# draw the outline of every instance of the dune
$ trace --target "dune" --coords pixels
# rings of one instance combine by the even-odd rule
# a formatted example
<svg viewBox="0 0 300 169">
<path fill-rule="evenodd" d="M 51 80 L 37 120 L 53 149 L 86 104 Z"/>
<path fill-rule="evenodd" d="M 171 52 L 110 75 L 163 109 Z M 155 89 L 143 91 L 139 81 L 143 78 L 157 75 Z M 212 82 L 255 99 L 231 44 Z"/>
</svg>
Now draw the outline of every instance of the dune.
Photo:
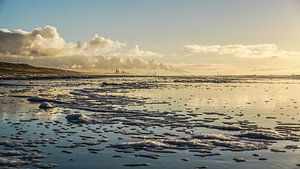
<svg viewBox="0 0 300 169">
<path fill-rule="evenodd" d="M 42 67 L 38 67 L 27 64 L 21 63 L 16 63 L 0 62 L 0 78 L 8 79 L 12 79 L 16 78 L 21 79 L 25 79 L 29 77 L 65 77 L 78 76 L 83 74 L 84 73 L 68 70 L 61 69 Z"/>
</svg>

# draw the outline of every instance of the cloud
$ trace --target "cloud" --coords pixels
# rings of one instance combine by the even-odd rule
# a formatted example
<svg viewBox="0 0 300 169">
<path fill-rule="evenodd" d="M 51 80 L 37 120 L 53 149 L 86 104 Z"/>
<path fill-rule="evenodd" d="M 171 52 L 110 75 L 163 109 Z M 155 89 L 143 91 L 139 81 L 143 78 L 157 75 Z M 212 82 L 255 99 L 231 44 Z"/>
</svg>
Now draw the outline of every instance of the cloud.
<svg viewBox="0 0 300 169">
<path fill-rule="evenodd" d="M 150 51 L 146 51 L 140 50 L 139 46 L 137 44 L 135 47 L 128 52 L 128 56 L 135 57 L 161 57 L 162 55 L 162 54 Z"/>
<path fill-rule="evenodd" d="M 74 56 L 50 57 L 39 57 L 32 59 L 30 57 L 24 56 L 13 57 L 9 56 L 2 56 L 2 60 L 10 62 L 19 62 L 42 66 L 51 67 L 70 69 L 85 70 L 94 70 L 98 69 L 105 70 L 113 70 L 117 69 L 130 70 L 136 69 L 155 70 L 173 71 L 176 70 L 173 66 L 168 65 L 157 62 L 154 60 L 147 61 L 139 58 L 129 58 L 104 56 L 100 55 L 96 56 L 88 56 L 76 55 Z"/>
<path fill-rule="evenodd" d="M 75 54 L 90 55 L 97 55 L 114 51 L 127 45 L 125 43 L 121 43 L 118 41 L 114 41 L 108 38 L 100 37 L 100 36 L 96 34 L 91 40 L 82 44 L 81 42 L 77 43 Z M 75 49 L 71 49 L 72 52 Z"/>
<path fill-rule="evenodd" d="M 187 45 L 183 47 L 184 51 L 188 52 L 190 54 L 213 54 L 218 55 L 229 56 L 247 58 L 288 58 L 300 56 L 300 52 L 294 52 L 283 50 L 278 48 L 276 44 L 266 44 L 244 45 L 240 44 L 224 45 L 201 45 L 194 44 L 190 45 Z"/>
<path fill-rule="evenodd" d="M 175 66 L 179 69 L 185 71 L 186 75 L 282 75 L 297 74 L 300 70 L 299 65 L 298 67 L 299 60 L 294 60 L 296 61 L 291 61 L 296 63 L 297 65 L 292 66 L 289 64 L 285 65 L 284 63 L 280 65 L 275 66 L 269 63 L 268 64 L 264 64 L 264 62 L 257 63 L 257 65 L 253 66 L 238 65 L 226 64 L 221 64 L 207 63 L 199 64 L 197 63 L 193 64 L 185 63 L 173 65 Z"/>
<path fill-rule="evenodd" d="M 99 55 L 106 54 L 126 46 L 126 44 L 124 43 L 120 43 L 119 41 L 115 41 L 108 38 L 102 37 L 96 34 L 92 39 L 87 42 L 77 42 L 76 44 L 71 42 L 66 44 L 64 48 L 59 55 L 62 56 L 79 55 L 90 56 L 94 56 Z"/>
<path fill-rule="evenodd" d="M 64 48 L 65 42 L 59 35 L 55 27 L 47 26 L 44 28 L 37 28 L 30 32 L 25 31 L 20 29 L 12 31 L 5 29 L 0 29 L 0 53 L 3 55 L 15 55 L 34 56 L 38 56 L 36 55 L 43 56 L 56 55 Z"/>
<path fill-rule="evenodd" d="M 72 69 L 105 69 L 109 70 L 120 69 L 127 69 L 163 70 L 172 71 L 173 67 L 160 63 L 159 63 L 154 60 L 147 61 L 136 57 L 162 56 L 161 54 L 149 51 L 140 50 L 138 46 L 131 50 L 116 54 L 116 50 L 126 46 L 126 44 L 97 35 L 97 34 L 92 38 L 86 42 L 66 42 L 59 34 L 56 28 L 52 26 L 45 26 L 47 27 L 34 29 L 30 32 L 25 31 L 20 29 L 16 30 L 0 29 L 0 56 L 2 61 L 18 62 L 22 62 L 40 66 L 43 66 Z"/>
<path fill-rule="evenodd" d="M 66 43 L 62 37 L 61 38 L 56 28 L 52 26 L 47 26 L 43 28 L 36 28 L 29 32 L 20 29 L 14 30 L 0 29 L 0 55 L 10 55 L 33 56 L 54 56 L 77 55 L 97 55 L 113 51 L 122 47 L 126 44 L 106 38 L 95 35 L 92 39 L 87 42 L 83 42 L 74 43 L 72 42 Z"/>
</svg>

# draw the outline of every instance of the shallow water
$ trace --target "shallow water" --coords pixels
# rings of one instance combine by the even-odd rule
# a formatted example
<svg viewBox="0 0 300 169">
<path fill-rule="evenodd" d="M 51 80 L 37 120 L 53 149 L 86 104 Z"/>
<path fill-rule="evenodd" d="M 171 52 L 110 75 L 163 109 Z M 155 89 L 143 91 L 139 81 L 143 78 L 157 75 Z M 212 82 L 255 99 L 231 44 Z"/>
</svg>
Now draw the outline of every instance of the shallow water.
<svg viewBox="0 0 300 169">
<path fill-rule="evenodd" d="M 125 164 L 146 164 L 150 166 L 142 166 L 133 168 L 194 168 L 204 166 L 208 168 L 258 168 L 299 168 L 300 151 L 299 147 L 300 121 L 299 105 L 300 101 L 300 81 L 296 80 L 252 79 L 220 83 L 214 83 L 187 81 L 181 82 L 171 78 L 104 78 L 98 79 L 19 81 L 0 81 L 0 125 L 1 141 L 14 141 L 24 144 L 17 150 L 31 153 L 37 148 L 40 154 L 46 156 L 40 160 L 47 164 L 52 163 L 57 164 L 57 168 L 130 168 Z M 266 131 L 276 131 L 280 139 L 263 139 L 242 137 L 241 135 L 248 132 L 256 132 L 261 130 Z M 82 113 L 97 122 L 76 124 L 67 121 L 65 116 L 74 113 Z M 237 145 L 224 146 L 226 141 L 218 139 L 197 139 L 195 135 L 203 133 L 234 137 L 228 143 L 236 141 Z M 55 108 L 43 110 L 39 108 L 40 102 L 32 102 L 27 99 L 32 96 L 38 96 L 53 104 Z M 21 159 L 30 163 L 19 168 L 34 168 L 37 162 L 19 155 L 6 157 L 3 153 L 0 157 L 12 159 Z M 149 146 L 148 141 L 155 141 L 161 144 L 166 144 L 168 147 L 161 147 L 154 144 Z M 17 149 L 1 144 L 0 150 L 9 149 Z M 27 144 L 31 139 L 37 147 L 31 147 Z M 243 158 L 246 162 L 237 162 L 232 158 Z M 203 157 L 211 153 L 220 153 L 220 155 Z M 201 146 L 193 144 L 189 141 L 201 142 Z M 287 150 L 286 145 L 299 146 Z M 254 146 L 254 149 L 250 151 L 245 145 Z M 149 158 L 149 154 L 155 154 L 157 158 Z M 77 143 L 75 148 L 61 146 L 73 145 Z M 286 151 L 284 152 L 275 152 L 271 149 Z M 195 151 L 210 151 L 210 153 L 196 152 Z M 254 153 L 260 153 L 259 157 L 253 156 Z M 137 141 L 141 143 L 141 147 L 136 146 Z M 83 143 L 96 143 L 91 146 Z M 175 139 L 183 144 L 174 143 Z M 234 130 L 225 127 L 234 126 Z M 261 144 L 264 148 L 255 146 Z M 258 160 L 264 157 L 268 160 Z M 93 136 L 90 138 L 83 138 L 86 136 Z M 134 146 L 127 144 L 134 142 Z M 209 147 L 203 147 L 202 143 Z M 66 149 L 68 153 L 62 151 Z"/>
</svg>

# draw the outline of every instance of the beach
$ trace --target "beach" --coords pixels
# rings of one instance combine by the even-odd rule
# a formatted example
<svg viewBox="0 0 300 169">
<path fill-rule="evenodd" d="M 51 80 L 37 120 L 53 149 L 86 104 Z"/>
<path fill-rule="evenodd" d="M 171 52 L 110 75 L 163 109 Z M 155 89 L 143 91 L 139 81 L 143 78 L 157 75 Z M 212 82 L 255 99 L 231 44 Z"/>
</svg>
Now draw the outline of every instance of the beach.
<svg viewBox="0 0 300 169">
<path fill-rule="evenodd" d="M 0 87 L 1 94 L 0 111 L 1 130 L 0 149 L 0 160 L 1 166 L 8 167 L 31 168 L 100 168 L 161 168 L 263 168 L 299 168 L 299 161 L 300 153 L 299 149 L 300 119 L 299 108 L 300 98 L 298 94 L 300 81 L 296 79 L 284 78 L 235 78 L 195 77 L 191 78 L 179 77 L 101 77 L 95 78 L 24 80 L 1 80 Z"/>
</svg>

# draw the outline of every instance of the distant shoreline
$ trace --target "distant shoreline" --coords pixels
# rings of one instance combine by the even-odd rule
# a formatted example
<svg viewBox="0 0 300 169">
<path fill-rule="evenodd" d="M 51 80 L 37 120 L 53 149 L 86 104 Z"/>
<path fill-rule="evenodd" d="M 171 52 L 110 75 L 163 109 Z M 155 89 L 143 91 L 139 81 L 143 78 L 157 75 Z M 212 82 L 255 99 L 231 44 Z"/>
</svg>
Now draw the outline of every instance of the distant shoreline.
<svg viewBox="0 0 300 169">
<path fill-rule="evenodd" d="M 121 75 L 113 74 L 91 75 L 83 75 L 85 74 L 79 75 L 43 75 L 37 74 L 39 75 L 13 74 L 15 75 L 10 75 L 4 77 L 0 75 L 0 80 L 48 80 L 69 79 L 81 79 L 114 78 L 127 78 L 125 77 L 132 78 L 163 78 L 180 79 L 178 82 L 182 81 L 183 82 L 186 80 L 197 79 L 201 79 L 203 83 L 204 82 L 209 82 L 212 80 L 216 80 L 220 82 L 218 83 L 226 82 L 234 80 L 236 81 L 239 80 L 270 79 L 282 79 L 299 80 L 300 76 L 298 75 L 222 75 L 216 76 L 216 75 L 194 76 L 179 76 L 173 75 L 175 76 L 169 75 Z"/>
<path fill-rule="evenodd" d="M 225 80 L 229 80 L 256 79 L 300 79 L 300 75 L 149 75 L 127 74 L 90 74 L 83 72 L 79 72 L 68 70 L 52 68 L 42 67 L 37 67 L 26 64 L 16 63 L 0 62 L 0 80 L 42 80 L 65 79 L 81 79 L 104 78 L 111 78 L 132 77 L 136 77 L 145 78 L 150 77 L 165 78 L 182 79 L 180 80 L 189 79 L 213 79 L 221 81 Z"/>
</svg>

